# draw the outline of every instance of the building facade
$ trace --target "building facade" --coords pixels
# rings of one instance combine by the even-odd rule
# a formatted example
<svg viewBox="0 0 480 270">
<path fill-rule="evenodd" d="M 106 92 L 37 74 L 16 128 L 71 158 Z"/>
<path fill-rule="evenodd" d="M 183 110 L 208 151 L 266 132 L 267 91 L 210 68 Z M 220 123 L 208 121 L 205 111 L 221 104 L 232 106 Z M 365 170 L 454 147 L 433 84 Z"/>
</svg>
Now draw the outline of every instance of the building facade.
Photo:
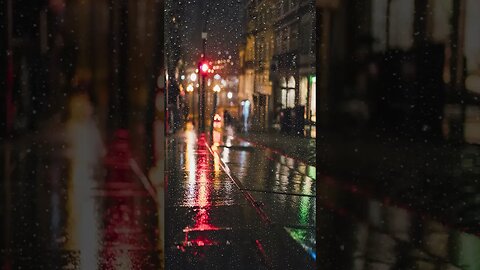
<svg viewBox="0 0 480 270">
<path fill-rule="evenodd" d="M 251 34 L 254 40 L 253 51 L 254 55 L 253 68 L 253 95 L 252 99 L 253 109 L 253 119 L 252 123 L 255 128 L 262 130 L 267 128 L 270 124 L 272 115 L 273 99 L 272 83 L 270 73 L 270 68 L 274 51 L 274 41 L 275 39 L 274 24 L 277 13 L 276 1 L 268 0 L 262 1 L 252 1 L 250 5 L 253 5 L 251 15 L 251 20 L 253 27 Z"/>
<path fill-rule="evenodd" d="M 244 38 L 240 45 L 239 52 L 239 75 L 238 98 L 240 102 L 239 106 L 241 107 L 247 101 L 251 104 L 253 102 L 254 82 L 254 71 L 255 49 L 255 41 L 253 33 L 255 27 L 253 22 L 250 16 L 252 15 L 254 7 L 251 3 L 253 1 L 244 1 L 242 11 L 244 18 L 244 31 L 242 34 Z M 239 113 L 238 118 L 240 118 L 243 116 Z M 240 107 L 239 112 L 243 112 Z"/>
<path fill-rule="evenodd" d="M 316 119 L 316 97 L 315 48 L 315 15 L 314 2 L 309 0 L 286 0 L 279 6 L 277 19 L 275 23 L 275 50 L 272 67 L 275 96 L 275 106 L 277 110 L 284 109 L 296 109 L 297 115 L 295 121 L 300 121 L 304 119 L 306 123 L 315 123 Z M 302 112 L 302 115 L 298 115 L 298 112 Z"/>
<path fill-rule="evenodd" d="M 285 0 L 280 2 L 267 0 L 248 1 L 247 12 L 247 22 L 246 41 L 241 50 L 243 64 L 240 86 L 241 91 L 247 93 L 251 89 L 251 96 L 245 98 L 249 98 L 253 106 L 252 126 L 261 130 L 280 127 L 281 113 L 294 110 L 303 112 L 296 115 L 295 121 L 303 124 L 316 123 L 316 110 L 315 101 L 316 97 L 315 52 L 315 10 L 314 1 L 308 0 Z"/>
<path fill-rule="evenodd" d="M 326 127 L 345 126 L 367 129 L 373 128 L 399 135 L 437 137 L 480 142 L 479 122 L 475 120 L 479 114 L 478 106 L 479 84 L 479 62 L 480 40 L 475 29 L 479 20 L 474 11 L 479 9 L 478 1 L 470 0 L 364 0 L 352 2 L 341 0 L 334 1 L 316 0 L 316 6 L 319 31 L 317 51 L 318 58 L 317 67 L 319 71 L 319 123 Z"/>
</svg>

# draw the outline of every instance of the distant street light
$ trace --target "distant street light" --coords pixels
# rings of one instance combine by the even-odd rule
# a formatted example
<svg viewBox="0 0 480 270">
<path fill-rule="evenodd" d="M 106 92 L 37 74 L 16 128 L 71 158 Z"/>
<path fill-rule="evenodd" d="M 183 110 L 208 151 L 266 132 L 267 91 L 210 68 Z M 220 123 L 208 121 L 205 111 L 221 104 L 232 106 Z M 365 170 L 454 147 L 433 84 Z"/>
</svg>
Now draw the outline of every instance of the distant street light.
<svg viewBox="0 0 480 270">
<path fill-rule="evenodd" d="M 203 62 L 202 64 L 201 62 L 200 69 L 200 70 L 203 76 L 205 76 L 208 72 L 209 74 L 210 68 L 210 67 L 208 63 L 207 62 Z"/>
<path fill-rule="evenodd" d="M 193 82 L 195 82 L 197 79 L 197 74 L 196 73 L 192 73 L 190 76 L 190 80 Z"/>
<path fill-rule="evenodd" d="M 194 90 L 193 84 L 192 86 L 191 84 L 187 86 L 187 92 L 193 92 Z"/>
<path fill-rule="evenodd" d="M 227 98 L 230 99 L 232 99 L 233 95 L 233 93 L 232 92 L 228 92 L 227 94 Z M 188 89 L 187 90 L 188 92 Z"/>
<path fill-rule="evenodd" d="M 221 88 L 218 84 L 214 86 L 213 90 L 216 94 L 217 93 L 221 91 Z"/>
</svg>

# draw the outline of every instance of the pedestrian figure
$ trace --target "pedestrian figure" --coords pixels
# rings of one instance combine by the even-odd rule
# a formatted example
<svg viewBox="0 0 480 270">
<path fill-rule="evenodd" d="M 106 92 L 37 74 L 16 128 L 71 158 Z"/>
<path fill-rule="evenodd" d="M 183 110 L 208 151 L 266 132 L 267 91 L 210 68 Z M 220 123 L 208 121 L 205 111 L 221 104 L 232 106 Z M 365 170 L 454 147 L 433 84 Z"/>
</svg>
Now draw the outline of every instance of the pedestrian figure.
<svg viewBox="0 0 480 270">
<path fill-rule="evenodd" d="M 250 101 L 248 100 L 244 100 L 246 101 L 242 102 L 243 107 L 242 108 L 242 120 L 243 124 L 242 129 L 243 132 L 248 132 L 248 124 L 250 109 Z"/>
</svg>

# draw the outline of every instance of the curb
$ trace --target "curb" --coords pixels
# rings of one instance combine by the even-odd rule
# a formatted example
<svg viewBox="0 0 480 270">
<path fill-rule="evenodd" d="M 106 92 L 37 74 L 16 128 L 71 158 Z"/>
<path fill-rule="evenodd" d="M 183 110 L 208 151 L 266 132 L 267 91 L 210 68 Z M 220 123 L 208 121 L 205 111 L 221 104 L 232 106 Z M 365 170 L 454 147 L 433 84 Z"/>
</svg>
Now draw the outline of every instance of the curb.
<svg viewBox="0 0 480 270">
<path fill-rule="evenodd" d="M 237 187 L 242 193 L 245 197 L 252 205 L 255 209 L 264 223 L 267 225 L 271 225 L 273 224 L 269 217 L 259 205 L 259 204 L 248 191 L 246 191 L 240 181 L 230 174 L 230 170 L 227 164 L 225 164 L 218 154 L 218 153 L 213 151 L 208 143 L 205 143 L 206 146 L 210 153 L 218 158 L 220 162 L 220 164 L 225 173 L 230 179 Z"/>
<path fill-rule="evenodd" d="M 261 148 L 266 149 L 276 154 L 286 156 L 284 157 L 290 158 L 297 161 L 304 163 L 304 164 L 309 166 L 316 167 L 316 164 L 312 164 L 310 161 L 297 157 L 295 157 L 275 148 L 273 148 L 257 142 L 255 142 L 239 135 L 235 134 L 235 137 L 239 139 L 240 140 L 247 142 L 253 145 Z"/>
</svg>

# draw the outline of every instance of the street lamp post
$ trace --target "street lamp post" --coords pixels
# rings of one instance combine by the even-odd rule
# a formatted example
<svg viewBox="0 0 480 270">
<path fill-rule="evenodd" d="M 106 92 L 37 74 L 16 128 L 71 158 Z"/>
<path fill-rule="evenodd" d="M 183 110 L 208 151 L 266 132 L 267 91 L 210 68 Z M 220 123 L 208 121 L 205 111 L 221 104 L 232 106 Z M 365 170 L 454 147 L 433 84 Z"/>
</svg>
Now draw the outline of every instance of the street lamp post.
<svg viewBox="0 0 480 270">
<path fill-rule="evenodd" d="M 202 76 L 200 101 L 200 110 L 199 115 L 200 119 L 199 128 L 202 133 L 205 129 L 205 108 L 206 104 L 205 91 L 205 84 L 206 76 L 208 72 L 209 68 L 208 63 L 207 65 L 205 61 L 206 59 L 206 44 L 207 38 L 206 25 L 207 21 L 205 21 L 204 30 L 203 28 L 202 37 L 202 61 L 200 67 L 200 72 Z"/>
<path fill-rule="evenodd" d="M 200 100 L 200 116 L 199 114 L 200 119 L 199 128 L 201 132 L 205 131 L 205 118 L 206 94 L 205 85 L 208 74 L 210 70 L 210 66 L 209 65 L 205 60 L 205 55 L 204 53 L 203 58 L 203 59 L 200 65 L 199 70 L 202 77 L 201 88 L 200 93 L 201 91 Z"/>
<path fill-rule="evenodd" d="M 189 112 L 191 112 L 192 116 L 191 121 L 192 119 L 192 123 L 194 123 L 194 115 L 193 104 L 194 106 L 193 99 L 193 95 L 194 97 L 193 93 L 194 89 L 192 84 L 189 84 L 187 88 L 187 92 L 188 92 L 190 97 L 188 98 L 190 99 Z"/>
<path fill-rule="evenodd" d="M 190 76 L 190 80 L 192 84 L 192 92 L 191 98 L 192 104 L 193 104 L 191 108 L 192 114 L 192 122 L 194 126 L 196 125 L 196 121 L 195 112 L 196 112 L 194 99 L 195 99 L 195 94 L 193 93 L 194 89 L 194 86 L 193 86 L 196 82 L 198 77 L 196 73 L 194 71 Z M 189 90 L 187 86 L 187 88 L 187 93 Z"/>
<path fill-rule="evenodd" d="M 214 93 L 213 108 L 212 114 L 211 117 L 211 126 L 210 124 L 211 130 L 213 130 L 213 126 L 215 114 L 216 114 L 217 106 L 217 98 L 218 94 L 221 90 L 221 88 L 218 84 L 216 85 L 215 85 L 213 89 Z"/>
<path fill-rule="evenodd" d="M 200 119 L 199 128 L 200 132 L 205 132 L 205 108 L 206 104 L 205 95 L 205 81 L 207 76 L 208 70 L 203 70 L 203 73 L 201 68 L 205 67 L 209 68 L 208 64 L 206 64 L 206 45 L 208 33 L 207 32 L 207 26 L 211 10 L 210 8 L 209 1 L 205 1 L 204 12 L 205 10 L 205 19 L 201 35 L 202 39 L 202 64 L 200 68 L 200 72 L 202 76 L 202 87 L 199 94 L 199 104 L 200 106 L 199 111 L 199 115 Z"/>
</svg>

